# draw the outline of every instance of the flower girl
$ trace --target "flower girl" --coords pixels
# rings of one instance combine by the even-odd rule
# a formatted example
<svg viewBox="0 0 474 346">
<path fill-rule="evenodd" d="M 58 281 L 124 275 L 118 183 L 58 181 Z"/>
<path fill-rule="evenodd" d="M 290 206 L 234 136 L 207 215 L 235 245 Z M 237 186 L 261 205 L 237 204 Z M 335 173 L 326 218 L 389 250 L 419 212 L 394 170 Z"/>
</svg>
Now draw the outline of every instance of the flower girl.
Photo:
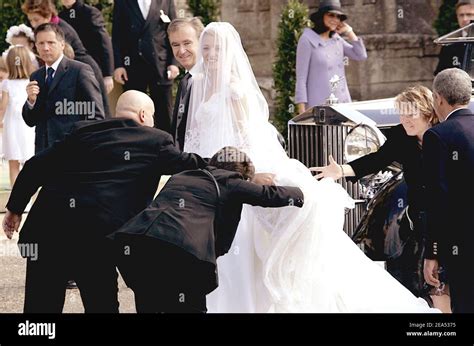
<svg viewBox="0 0 474 346">
<path fill-rule="evenodd" d="M 9 160 L 10 176 L 10 182 L 12 187 L 20 170 L 20 164 L 24 162 L 34 155 L 34 144 L 35 132 L 33 128 L 27 126 L 22 117 L 22 108 L 27 98 L 26 87 L 29 82 L 29 77 L 33 69 L 29 49 L 23 46 L 17 45 L 9 49 L 6 59 L 6 63 L 8 71 L 8 79 L 3 81 L 2 90 L 2 97 L 0 103 L 0 116 L 3 120 L 3 149 L 4 159 Z"/>
</svg>

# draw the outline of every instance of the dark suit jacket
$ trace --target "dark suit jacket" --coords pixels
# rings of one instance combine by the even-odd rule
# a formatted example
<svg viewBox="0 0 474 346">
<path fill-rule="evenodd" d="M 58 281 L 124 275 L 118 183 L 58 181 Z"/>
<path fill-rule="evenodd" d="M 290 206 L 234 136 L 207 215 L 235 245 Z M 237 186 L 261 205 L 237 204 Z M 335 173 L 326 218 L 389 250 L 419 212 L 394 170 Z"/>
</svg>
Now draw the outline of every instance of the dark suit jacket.
<svg viewBox="0 0 474 346">
<path fill-rule="evenodd" d="M 365 156 L 351 162 L 348 164 L 355 170 L 356 178 L 346 178 L 353 181 L 357 180 L 369 174 L 376 173 L 396 161 L 403 166 L 404 177 L 408 187 L 408 202 L 410 206 L 410 213 L 415 213 L 424 210 L 424 178 L 422 172 L 422 151 L 416 136 L 408 136 L 402 125 L 399 125 L 389 130 L 387 134 L 387 140 L 377 152 Z"/>
<path fill-rule="evenodd" d="M 87 51 L 99 65 L 104 76 L 113 76 L 114 69 L 112 44 L 111 39 L 106 29 L 104 19 L 101 11 L 94 7 L 84 3 L 84 0 L 77 0 L 73 6 L 69 9 L 65 9 L 59 13 L 60 18 L 69 23 L 74 28 Z"/>
<path fill-rule="evenodd" d="M 171 127 L 171 134 L 173 135 L 176 146 L 181 150 L 184 148 L 185 136 L 187 121 L 187 116 L 189 108 L 190 97 L 191 93 L 191 86 L 187 87 L 190 80 L 191 76 L 188 72 L 183 78 L 178 87 L 173 113 L 173 117 Z M 183 98 L 181 101 L 181 97 Z"/>
<path fill-rule="evenodd" d="M 92 68 L 95 77 L 98 81 L 102 99 L 103 99 L 104 111 L 105 117 L 109 118 L 111 115 L 109 107 L 108 97 L 103 78 L 102 72 L 99 66 L 92 56 L 88 53 L 74 28 L 65 21 L 59 18 L 59 22 L 58 26 L 64 31 L 65 37 L 66 42 L 71 45 L 74 51 L 75 55 L 75 60 L 82 62 L 88 65 Z"/>
<path fill-rule="evenodd" d="M 63 31 L 65 35 L 65 41 L 71 46 L 74 51 L 75 56 L 75 60 L 82 62 L 90 66 L 93 70 L 95 75 L 98 80 L 103 78 L 100 68 L 97 63 L 87 51 L 77 33 L 73 27 L 65 21 L 60 18 L 58 25 Z"/>
<path fill-rule="evenodd" d="M 474 178 L 474 116 L 469 109 L 461 109 L 452 114 L 446 121 L 432 128 L 425 133 L 423 144 L 424 176 L 426 181 L 427 203 L 427 249 L 426 258 L 440 258 L 442 262 L 460 260 L 466 263 L 466 277 L 474 275 L 472 263 L 474 263 Z"/>
<path fill-rule="evenodd" d="M 461 69 L 463 61 L 466 48 L 467 47 L 465 43 L 455 43 L 450 45 L 444 46 L 441 49 L 439 56 L 439 61 L 435 71 L 433 75 L 437 75 L 440 72 L 446 69 L 455 67 Z"/>
<path fill-rule="evenodd" d="M 105 118 L 102 99 L 97 81 L 90 66 L 64 57 L 59 65 L 48 93 L 45 86 L 46 69 L 45 65 L 31 75 L 30 80 L 37 80 L 40 90 L 35 106 L 31 109 L 26 101 L 23 107 L 23 118 L 28 126 L 36 126 L 35 149 L 36 153 L 49 147 L 57 140 L 63 139 L 74 123 L 81 120 L 96 120 Z M 75 106 L 70 108 L 71 104 Z"/>
<path fill-rule="evenodd" d="M 176 18 L 176 10 L 173 0 L 152 0 L 149 15 L 145 21 L 139 7 L 137 0 L 116 0 L 114 3 L 112 39 L 113 43 L 115 68 L 124 67 L 133 74 L 134 64 L 145 64 L 150 67 L 150 71 L 156 74 L 158 84 L 163 85 L 171 85 L 174 81 L 168 80 L 167 73 L 167 67 L 170 65 L 177 65 L 173 55 L 166 31 L 169 24 L 163 22 L 160 16 L 160 10 L 163 10 L 166 15 L 172 20 Z M 130 65 L 125 61 L 126 57 L 130 59 Z"/>
<path fill-rule="evenodd" d="M 133 235 L 141 235 L 162 240 L 172 244 L 195 256 L 199 260 L 212 267 L 209 273 L 215 275 L 216 258 L 229 251 L 239 224 L 243 204 L 266 207 L 302 206 L 304 197 L 300 189 L 295 187 L 262 186 L 245 181 L 239 173 L 208 167 L 208 169 L 215 178 L 219 186 L 220 192 L 220 200 L 217 196 L 215 182 L 202 171 L 198 170 L 187 171 L 173 176 L 168 182 L 150 206 L 128 222 L 119 230 L 113 234 L 111 238 Z M 217 287 L 215 277 L 210 279 L 211 285 L 208 292 Z"/>
<path fill-rule="evenodd" d="M 33 194 L 42 186 L 40 193 L 30 212 L 20 233 L 20 243 L 38 243 L 59 245 L 90 241 L 88 246 L 92 246 L 94 239 L 103 239 L 108 234 L 117 229 L 147 206 L 152 200 L 162 174 L 172 174 L 185 170 L 205 167 L 206 162 L 196 155 L 183 153 L 177 150 L 170 135 L 160 130 L 149 127 L 141 126 L 132 120 L 119 118 L 92 122 L 83 122 L 77 123 L 74 130 L 65 139 L 27 161 L 14 186 L 7 207 L 12 212 L 21 214 Z"/>
</svg>

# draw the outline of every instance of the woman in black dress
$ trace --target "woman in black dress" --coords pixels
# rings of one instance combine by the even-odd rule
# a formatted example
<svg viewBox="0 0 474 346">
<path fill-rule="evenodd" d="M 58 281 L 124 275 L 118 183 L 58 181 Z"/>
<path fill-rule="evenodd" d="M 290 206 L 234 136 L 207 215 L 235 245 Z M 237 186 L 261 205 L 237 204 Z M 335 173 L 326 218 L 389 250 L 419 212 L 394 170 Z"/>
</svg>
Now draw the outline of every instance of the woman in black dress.
<svg viewBox="0 0 474 346">
<path fill-rule="evenodd" d="M 408 201 L 407 216 L 412 231 L 411 244 L 415 247 L 422 242 L 423 229 L 422 224 L 422 214 L 424 210 L 424 191 L 422 172 L 422 141 L 424 133 L 431 127 L 437 124 L 438 120 L 433 107 L 433 96 L 429 89 L 421 85 L 417 85 L 406 89 L 395 98 L 395 108 L 399 111 L 401 124 L 389 130 L 386 141 L 377 152 L 370 154 L 346 164 L 337 164 L 331 156 L 329 157 L 330 165 L 323 167 L 315 167 L 310 170 L 319 172 L 317 179 L 330 177 L 336 180 L 344 177 L 353 181 L 357 180 L 369 174 L 375 173 L 385 168 L 395 161 L 402 164 L 405 179 L 407 186 Z M 414 248 L 415 258 L 410 260 L 413 264 L 413 276 L 417 271 L 417 266 L 422 265 L 421 246 L 418 250 Z M 418 296 L 422 294 L 421 287 L 417 289 L 411 288 L 412 293 Z M 444 310 L 441 306 L 435 306 Z"/>
</svg>

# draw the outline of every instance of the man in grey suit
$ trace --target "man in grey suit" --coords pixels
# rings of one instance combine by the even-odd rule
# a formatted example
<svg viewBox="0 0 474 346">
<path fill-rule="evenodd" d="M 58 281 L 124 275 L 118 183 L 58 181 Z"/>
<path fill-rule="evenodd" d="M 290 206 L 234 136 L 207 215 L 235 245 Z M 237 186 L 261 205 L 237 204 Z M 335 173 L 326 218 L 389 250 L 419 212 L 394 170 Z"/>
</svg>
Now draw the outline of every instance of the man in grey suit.
<svg viewBox="0 0 474 346">
<path fill-rule="evenodd" d="M 104 119 L 104 108 L 99 85 L 90 66 L 83 63 L 66 58 L 63 54 L 65 42 L 64 32 L 55 24 L 47 23 L 39 26 L 35 32 L 36 45 L 41 59 L 45 62 L 44 66 L 32 74 L 27 89 L 28 98 L 23 108 L 23 118 L 28 126 L 36 126 L 35 152 L 37 153 L 51 146 L 55 141 L 62 140 L 69 131 L 74 123 L 81 120 L 95 120 Z"/>
</svg>

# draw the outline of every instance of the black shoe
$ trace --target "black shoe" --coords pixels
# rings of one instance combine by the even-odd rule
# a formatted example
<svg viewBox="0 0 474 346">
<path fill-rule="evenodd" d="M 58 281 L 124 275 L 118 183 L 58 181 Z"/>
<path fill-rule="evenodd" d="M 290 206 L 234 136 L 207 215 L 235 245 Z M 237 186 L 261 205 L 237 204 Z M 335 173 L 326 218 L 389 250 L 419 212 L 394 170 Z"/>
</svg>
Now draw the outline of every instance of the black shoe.
<svg viewBox="0 0 474 346">
<path fill-rule="evenodd" d="M 66 289 L 76 289 L 78 288 L 76 282 L 73 280 L 68 280 L 66 287 Z"/>
</svg>

